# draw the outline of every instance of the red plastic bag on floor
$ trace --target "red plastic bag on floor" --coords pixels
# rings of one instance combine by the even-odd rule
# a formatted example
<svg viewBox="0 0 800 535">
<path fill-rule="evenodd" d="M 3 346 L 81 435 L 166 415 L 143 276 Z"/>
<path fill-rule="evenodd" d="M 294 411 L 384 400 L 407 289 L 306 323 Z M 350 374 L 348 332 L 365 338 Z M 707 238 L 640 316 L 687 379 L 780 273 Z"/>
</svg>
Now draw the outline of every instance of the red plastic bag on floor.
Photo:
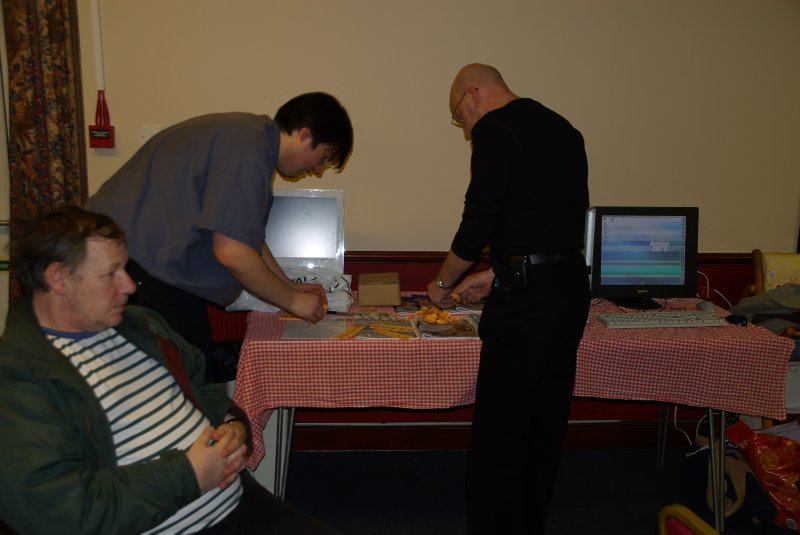
<svg viewBox="0 0 800 535">
<path fill-rule="evenodd" d="M 800 477 L 800 444 L 786 437 L 755 432 L 742 420 L 726 429 L 726 436 L 745 455 L 752 470 L 775 506 L 778 514 L 774 521 L 782 527 L 800 532 L 800 489 L 797 482 Z"/>
</svg>

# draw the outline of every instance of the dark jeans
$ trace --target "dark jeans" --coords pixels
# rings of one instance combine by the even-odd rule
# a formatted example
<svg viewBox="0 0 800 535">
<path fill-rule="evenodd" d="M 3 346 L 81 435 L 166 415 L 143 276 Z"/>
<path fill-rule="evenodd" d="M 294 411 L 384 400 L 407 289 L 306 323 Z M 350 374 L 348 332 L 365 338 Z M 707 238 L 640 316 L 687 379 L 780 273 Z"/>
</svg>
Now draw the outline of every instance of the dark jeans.
<svg viewBox="0 0 800 535">
<path fill-rule="evenodd" d="M 239 505 L 224 519 L 219 523 L 198 533 L 204 535 L 300 535 L 342 535 L 340 532 L 317 519 L 294 509 L 283 501 L 277 498 L 257 482 L 248 472 L 242 472 L 243 494 Z"/>
<path fill-rule="evenodd" d="M 534 266 L 528 271 L 528 287 L 520 289 L 493 289 L 483 310 L 479 328 L 482 344 L 470 447 L 467 466 L 467 510 L 469 533 L 474 534 L 526 534 L 543 533 L 561 454 L 563 438 L 566 428 L 575 374 L 577 349 L 586 323 L 590 298 L 584 258 L 579 255 L 573 258 Z"/>
<path fill-rule="evenodd" d="M 236 366 L 238 359 L 238 347 L 232 343 L 214 343 L 211 334 L 211 328 L 207 308 L 210 302 L 164 282 L 152 276 L 133 260 L 129 260 L 125 268 L 138 287 L 137 292 L 132 296 L 130 302 L 156 311 L 164 317 L 168 324 L 188 342 L 202 351 L 206 358 L 206 376 L 208 380 L 216 382 L 235 380 Z"/>
</svg>

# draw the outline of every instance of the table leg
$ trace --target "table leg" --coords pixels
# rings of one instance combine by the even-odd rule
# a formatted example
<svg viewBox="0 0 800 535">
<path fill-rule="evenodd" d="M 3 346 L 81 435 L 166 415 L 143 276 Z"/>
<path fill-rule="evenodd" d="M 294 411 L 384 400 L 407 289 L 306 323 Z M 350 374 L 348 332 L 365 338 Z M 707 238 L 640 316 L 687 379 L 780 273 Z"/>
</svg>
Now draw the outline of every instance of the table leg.
<svg viewBox="0 0 800 535">
<path fill-rule="evenodd" d="M 288 474 L 288 469 L 295 415 L 295 408 L 276 408 L 277 432 L 275 463 L 275 484 L 274 495 L 281 499 L 285 499 L 286 486 Z"/>
<path fill-rule="evenodd" d="M 718 466 L 718 502 L 720 506 L 718 516 L 719 520 L 716 527 L 719 533 L 724 533 L 725 524 L 724 505 L 725 483 L 725 459 L 726 437 L 725 433 L 726 429 L 726 411 L 720 411 L 719 440 L 720 462 Z"/>
<path fill-rule="evenodd" d="M 706 410 L 709 423 L 709 445 L 711 469 L 712 495 L 713 510 L 716 530 L 720 533 L 724 533 L 724 484 L 725 470 L 724 466 L 725 460 L 725 427 L 726 411 L 720 411 L 719 435 L 715 434 L 714 415 L 714 410 L 710 408 Z"/>
<path fill-rule="evenodd" d="M 669 413 L 669 406 L 663 402 L 659 402 L 658 407 L 658 425 L 657 448 L 657 468 L 664 468 L 665 460 L 666 442 Z"/>
</svg>

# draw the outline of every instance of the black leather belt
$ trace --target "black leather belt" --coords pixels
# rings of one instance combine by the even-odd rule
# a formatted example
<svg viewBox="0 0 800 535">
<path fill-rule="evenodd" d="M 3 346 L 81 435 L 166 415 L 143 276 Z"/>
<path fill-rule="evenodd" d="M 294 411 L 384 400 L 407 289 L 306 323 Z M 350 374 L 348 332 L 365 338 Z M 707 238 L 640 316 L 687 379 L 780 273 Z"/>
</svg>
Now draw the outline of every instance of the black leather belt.
<svg viewBox="0 0 800 535">
<path fill-rule="evenodd" d="M 511 288 L 525 288 L 529 285 L 527 269 L 533 266 L 567 259 L 579 255 L 580 251 L 574 251 L 555 253 L 536 253 L 527 255 L 511 256 L 499 263 L 492 263 L 496 278 L 494 282 L 494 287 Z"/>
<path fill-rule="evenodd" d="M 565 253 L 536 253 L 527 255 L 527 260 L 530 265 L 534 265 L 567 259 L 576 255 L 579 254 L 579 251 L 573 251 Z"/>
</svg>

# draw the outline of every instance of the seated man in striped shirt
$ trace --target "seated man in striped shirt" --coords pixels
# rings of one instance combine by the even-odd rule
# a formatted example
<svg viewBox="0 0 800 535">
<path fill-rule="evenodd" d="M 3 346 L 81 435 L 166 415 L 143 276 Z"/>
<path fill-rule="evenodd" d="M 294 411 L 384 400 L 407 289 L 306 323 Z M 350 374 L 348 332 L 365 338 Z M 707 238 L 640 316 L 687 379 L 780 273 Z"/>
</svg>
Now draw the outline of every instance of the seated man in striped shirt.
<svg viewBox="0 0 800 535">
<path fill-rule="evenodd" d="M 110 218 L 78 208 L 62 208 L 33 221 L 16 221 L 12 257 L 24 294 L 12 303 L 0 349 L 0 427 L 4 432 L 3 446 L 4 458 L 0 466 L 0 519 L 20 533 L 336 533 L 319 521 L 295 511 L 257 484 L 244 468 L 248 452 L 249 429 L 245 418 L 224 392 L 224 386 L 205 381 L 203 354 L 170 329 L 161 317 L 150 310 L 125 304 L 137 288 L 125 271 L 127 256 L 123 232 Z"/>
</svg>

